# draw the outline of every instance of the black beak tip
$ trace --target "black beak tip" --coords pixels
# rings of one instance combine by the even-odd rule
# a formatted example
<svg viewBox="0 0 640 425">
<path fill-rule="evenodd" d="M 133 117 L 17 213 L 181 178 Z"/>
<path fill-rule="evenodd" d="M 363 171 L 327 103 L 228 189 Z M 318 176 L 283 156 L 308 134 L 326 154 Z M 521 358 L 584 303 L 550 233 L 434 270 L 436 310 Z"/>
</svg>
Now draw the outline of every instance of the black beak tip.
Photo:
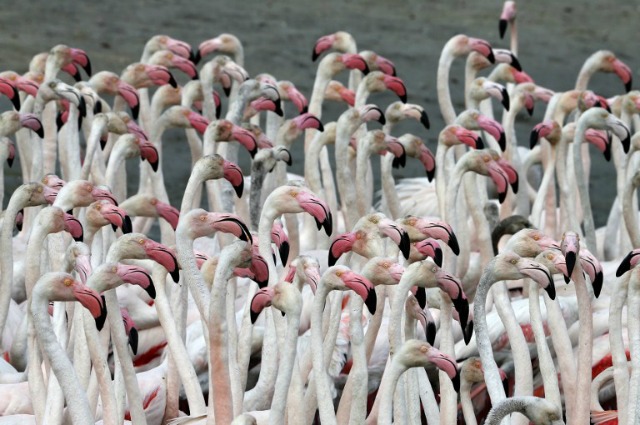
<svg viewBox="0 0 640 425">
<path fill-rule="evenodd" d="M 426 327 L 425 332 L 426 341 L 432 346 L 435 342 L 437 328 L 434 322 L 428 322 Z"/>
<path fill-rule="evenodd" d="M 474 323 L 471 319 L 468 323 L 466 328 L 463 328 L 463 337 L 466 345 L 468 345 L 471 340 L 473 333 L 474 327 Z"/>
<path fill-rule="evenodd" d="M 177 266 L 176 266 L 173 271 L 170 272 L 170 274 L 174 282 L 176 283 L 178 282 L 180 278 L 179 274 L 179 270 Z"/>
<path fill-rule="evenodd" d="M 266 280 L 262 280 L 256 281 L 260 289 L 265 288 L 268 284 L 268 279 Z"/>
<path fill-rule="evenodd" d="M 459 255 L 460 251 L 459 245 L 457 239 L 457 238 L 453 232 L 451 232 L 451 236 L 450 236 L 448 244 L 449 246 L 452 250 L 455 255 Z"/>
<path fill-rule="evenodd" d="M 58 112 L 56 118 L 56 125 L 57 131 L 58 133 L 64 124 L 65 124 L 62 119 L 62 113 L 60 112 Z"/>
<path fill-rule="evenodd" d="M 511 184 L 512 189 L 515 195 L 516 194 L 517 194 L 519 187 L 519 179 L 516 175 L 516 178 L 514 182 L 512 183 Z"/>
<path fill-rule="evenodd" d="M 364 68 L 361 72 L 366 76 L 367 75 L 370 73 L 370 70 L 367 64 L 365 62 Z"/>
<path fill-rule="evenodd" d="M 476 141 L 476 149 L 479 150 L 484 149 L 484 143 L 481 137 L 478 137 Z"/>
<path fill-rule="evenodd" d="M 622 261 L 616 271 L 616 277 L 620 277 L 621 276 L 625 273 L 630 270 L 631 266 L 630 262 L 633 255 L 631 251 Z"/>
<path fill-rule="evenodd" d="M 492 50 L 491 50 L 489 54 L 488 53 L 487 58 L 491 64 L 494 64 L 495 62 L 495 56 Z"/>
<path fill-rule="evenodd" d="M 215 115 L 216 113 L 216 119 L 219 119 L 221 114 L 221 110 L 222 106 L 221 103 L 217 105 L 216 106 L 216 110 Z"/>
<path fill-rule="evenodd" d="M 552 279 L 549 276 L 549 282 L 546 288 L 544 289 L 546 290 L 548 295 L 551 300 L 555 300 L 556 296 L 556 293 L 555 286 Z"/>
<path fill-rule="evenodd" d="M 250 315 L 251 323 L 254 325 L 259 315 L 259 313 L 257 313 L 252 310 L 250 310 Z"/>
<path fill-rule="evenodd" d="M 139 111 L 140 107 L 139 108 L 139 103 L 132 107 L 131 106 L 132 118 L 135 120 L 137 120 L 139 115 Z"/>
<path fill-rule="evenodd" d="M 400 95 L 399 96 L 399 97 L 402 103 L 407 103 L 407 95 L 408 94 L 404 93 Z"/>
<path fill-rule="evenodd" d="M 416 292 L 415 296 L 417 301 L 420 308 L 423 309 L 425 308 L 427 304 L 426 295 L 426 288 L 418 286 L 417 288 L 416 286 Z"/>
<path fill-rule="evenodd" d="M 331 248 L 330 248 L 328 256 L 328 266 L 330 267 L 334 266 L 339 258 L 339 256 L 337 257 L 334 256 L 331 251 Z"/>
<path fill-rule="evenodd" d="M 94 105 L 93 110 L 94 115 L 98 114 L 102 112 L 102 102 L 99 100 L 97 100 Z"/>
<path fill-rule="evenodd" d="M 571 276 L 576 262 L 577 256 L 575 252 L 568 252 L 566 253 L 565 254 L 565 260 L 567 268 L 568 276 Z"/>
<path fill-rule="evenodd" d="M 193 48 L 190 52 L 190 55 L 189 60 L 196 65 L 200 62 L 201 58 L 200 52 L 199 49 L 194 51 Z"/>
<path fill-rule="evenodd" d="M 75 236 L 73 237 L 74 241 L 79 242 L 83 242 L 83 230 L 81 230 L 81 233 L 77 236 Z"/>
<path fill-rule="evenodd" d="M 279 254 L 283 265 L 286 265 L 288 260 L 290 249 L 289 243 L 285 240 L 281 245 L 279 249 Z"/>
<path fill-rule="evenodd" d="M 505 88 L 502 93 L 502 102 L 501 102 L 503 106 L 506 111 L 509 111 L 510 105 L 510 101 L 509 96 Z"/>
<path fill-rule="evenodd" d="M 529 108 L 527 107 L 526 109 L 529 116 L 532 116 L 534 112 L 534 107 Z"/>
<path fill-rule="evenodd" d="M 460 322 L 462 329 L 466 328 L 468 319 L 469 311 L 469 305 L 467 300 L 461 297 L 451 301 L 453 301 L 454 307 L 458 313 L 460 318 Z"/>
<path fill-rule="evenodd" d="M 504 131 L 502 131 L 500 135 L 500 137 L 498 141 L 500 147 L 503 152 L 506 150 L 506 137 Z"/>
<path fill-rule="evenodd" d="M 507 191 L 503 191 L 505 192 L 499 192 L 498 195 L 498 199 L 500 204 L 502 204 L 505 200 L 507 195 Z"/>
<path fill-rule="evenodd" d="M 371 288 L 368 293 L 365 303 L 369 312 L 373 315 L 374 315 L 376 311 L 377 301 L 377 296 L 375 290 Z"/>
<path fill-rule="evenodd" d="M 539 132 L 535 129 L 531 131 L 530 136 L 530 149 L 533 149 L 536 145 L 539 139 Z"/>
<path fill-rule="evenodd" d="M 12 99 L 11 97 L 11 101 L 14 107 L 17 111 L 19 111 L 21 106 L 20 97 L 16 88 L 13 88 L 14 93 Z"/>
<path fill-rule="evenodd" d="M 427 130 L 430 129 L 430 121 L 426 112 L 426 111 L 423 110 L 421 113 L 420 121 L 422 124 Z"/>
<path fill-rule="evenodd" d="M 622 142 L 623 147 L 625 154 L 629 152 L 630 148 L 630 140 L 631 138 L 629 133 L 627 133 L 627 135 Z"/>
<path fill-rule="evenodd" d="M 129 333 L 129 344 L 131 348 L 134 355 L 137 355 L 138 343 L 138 333 L 136 329 L 137 328 L 131 328 L 131 329 Z"/>
<path fill-rule="evenodd" d="M 312 61 L 315 62 L 319 56 L 319 55 L 316 51 L 314 47 L 314 50 L 312 52 Z"/>
<path fill-rule="evenodd" d="M 332 220 L 330 216 L 329 216 L 323 221 L 322 226 L 324 227 L 326 235 L 329 236 L 331 236 L 332 232 Z"/>
<path fill-rule="evenodd" d="M 408 234 L 405 232 L 403 232 L 399 246 L 400 249 L 405 259 L 408 259 L 410 254 L 410 240 Z"/>
<path fill-rule="evenodd" d="M 93 76 L 92 75 L 92 70 L 91 63 L 88 57 L 86 57 L 87 59 L 87 63 L 83 68 L 89 77 Z"/>
<path fill-rule="evenodd" d="M 631 91 L 632 87 L 632 80 L 631 77 L 627 83 L 625 83 L 625 89 L 627 93 Z"/>
<path fill-rule="evenodd" d="M 517 70 L 517 71 L 522 72 L 522 68 L 520 63 L 517 57 L 513 54 L 511 54 L 511 66 Z"/>
<path fill-rule="evenodd" d="M 441 248 L 437 248 L 433 251 L 435 251 L 435 256 L 434 260 L 435 264 L 439 267 L 442 267 L 443 255 L 442 249 Z"/>
<path fill-rule="evenodd" d="M 145 287 L 145 292 L 148 294 L 151 299 L 155 299 L 156 297 L 156 290 L 154 284 L 152 280 L 150 280 L 149 284 L 146 289 Z"/>
<path fill-rule="evenodd" d="M 157 172 L 159 165 L 158 161 L 149 162 L 150 166 L 151 165 L 153 171 L 156 172 Z"/>
<path fill-rule="evenodd" d="M 242 197 L 244 185 L 244 180 L 241 180 L 243 181 L 239 184 L 233 187 L 237 196 L 240 198 Z"/>
<path fill-rule="evenodd" d="M 168 83 L 174 88 L 178 87 L 177 86 L 177 82 L 174 77 L 170 72 L 169 75 L 169 79 Z"/>
<path fill-rule="evenodd" d="M 384 114 L 381 113 L 378 119 L 378 121 L 381 125 L 385 125 L 386 123 L 386 119 L 384 115 Z"/>
<path fill-rule="evenodd" d="M 603 284 L 603 274 L 602 272 L 598 272 L 592 284 L 594 290 L 594 294 L 596 298 L 598 298 L 601 292 Z"/>
<path fill-rule="evenodd" d="M 229 97 L 231 90 L 231 86 L 227 87 L 224 87 L 223 85 L 223 91 L 227 97 Z"/>
<path fill-rule="evenodd" d="M 8 165 L 11 169 L 13 164 L 14 158 L 12 157 L 8 157 L 7 160 Z"/>
<path fill-rule="evenodd" d="M 611 145 L 608 143 L 607 142 L 604 153 L 605 160 L 609 162 L 611 158 Z"/>
<path fill-rule="evenodd" d="M 78 108 L 80 117 L 86 117 L 86 101 L 85 101 L 83 96 L 81 96 L 80 99 Z"/>
<path fill-rule="evenodd" d="M 426 174 L 429 182 L 433 181 L 433 178 L 434 180 L 436 170 L 435 167 L 431 170 L 426 170 Z"/>
<path fill-rule="evenodd" d="M 456 372 L 455 376 L 451 379 L 452 381 L 453 386 L 456 393 L 459 393 L 460 389 L 460 375 L 458 370 L 456 370 Z"/>
<path fill-rule="evenodd" d="M 98 331 L 101 331 L 106 321 L 107 314 L 106 301 L 104 295 L 101 295 L 102 302 L 100 308 L 101 306 L 101 311 L 100 315 L 96 318 L 95 319 L 96 327 Z"/>
<path fill-rule="evenodd" d="M 125 214 L 123 222 L 122 230 L 124 234 L 127 234 L 132 232 L 132 223 L 130 218 L 127 214 L 126 216 Z"/>
<path fill-rule="evenodd" d="M 504 19 L 500 19 L 499 24 L 499 32 L 501 40 L 503 38 L 504 38 L 505 33 L 508 25 L 508 21 Z"/>
<path fill-rule="evenodd" d="M 324 130 L 324 127 L 322 123 L 318 119 L 318 128 L 317 130 L 321 132 L 325 131 Z M 305 109 L 307 108 L 305 105 Z"/>
<path fill-rule="evenodd" d="M 280 99 L 275 102 L 275 108 L 274 113 L 281 117 L 285 116 L 284 115 Z"/>
</svg>

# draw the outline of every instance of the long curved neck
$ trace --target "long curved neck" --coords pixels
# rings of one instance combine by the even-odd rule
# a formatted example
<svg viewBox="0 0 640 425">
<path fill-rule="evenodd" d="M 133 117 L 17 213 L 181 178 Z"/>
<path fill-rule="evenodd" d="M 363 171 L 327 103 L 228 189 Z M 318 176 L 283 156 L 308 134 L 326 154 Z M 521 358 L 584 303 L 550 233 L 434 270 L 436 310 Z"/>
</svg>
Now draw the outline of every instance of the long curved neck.
<svg viewBox="0 0 640 425">
<path fill-rule="evenodd" d="M 80 179 L 88 180 L 89 176 L 91 173 L 93 165 L 93 159 L 96 154 L 96 150 L 101 136 L 108 122 L 108 118 L 103 115 L 95 116 L 91 124 L 91 128 L 87 142 L 87 150 L 84 163 L 82 167 Z M 123 197 L 118 199 L 124 199 Z"/>
<path fill-rule="evenodd" d="M 331 75 L 323 69 L 322 62 L 317 71 L 309 101 L 308 112 L 314 115 L 319 119 L 322 117 L 322 106 L 324 99 L 326 89 L 331 79 Z M 307 129 L 305 133 L 305 137 L 304 152 L 307 153 L 314 139 L 319 132 L 315 129 Z"/>
<path fill-rule="evenodd" d="M 208 288 L 200 271 L 198 268 L 193 251 L 193 236 L 189 231 L 187 226 L 180 223 L 176 230 L 176 245 L 177 255 L 180 265 L 184 272 L 183 275 L 186 281 L 200 313 L 204 318 L 208 318 L 207 309 L 209 302 L 210 296 Z"/>
<path fill-rule="evenodd" d="M 356 194 L 350 169 L 348 162 L 348 149 L 350 137 L 355 129 L 348 118 L 343 115 L 338 121 L 336 132 L 335 151 L 337 180 L 339 192 L 342 199 L 342 209 L 345 213 L 346 223 L 346 228 L 351 229 L 356 223 L 358 219 Z"/>
<path fill-rule="evenodd" d="M 437 91 L 439 107 L 445 123 L 447 125 L 452 124 L 455 120 L 456 116 L 450 94 L 449 83 L 449 74 L 451 65 L 455 57 L 452 55 L 452 41 L 450 40 L 445 46 L 440 57 L 437 72 Z"/>
<path fill-rule="evenodd" d="M 395 355 L 402 345 L 402 327 L 401 323 L 406 299 L 406 295 L 408 291 L 415 282 L 412 271 L 419 267 L 420 267 L 419 263 L 415 263 L 410 265 L 403 274 L 397 286 L 394 290 L 394 297 L 392 298 L 391 311 L 391 315 L 388 329 L 389 333 L 390 353 L 391 356 Z"/>
<path fill-rule="evenodd" d="M 213 401 L 209 408 L 210 416 L 215 409 L 216 423 L 231 423 L 234 417 L 233 400 L 231 388 L 231 379 L 229 371 L 228 328 L 226 321 L 226 287 L 233 274 L 233 270 L 238 265 L 239 244 L 225 246 L 220 256 L 214 279 L 209 308 L 209 337 L 210 343 L 209 358 L 210 370 L 209 386 Z"/>
<path fill-rule="evenodd" d="M 477 344 L 483 367 L 488 391 L 493 405 L 495 405 L 501 400 L 505 399 L 505 393 L 501 382 L 497 365 L 494 358 L 490 339 L 486 317 L 486 300 L 488 292 L 491 286 L 496 280 L 493 269 L 496 260 L 492 260 L 492 262 L 485 268 L 478 286 L 474 300 L 474 307 L 475 329 Z"/>
<path fill-rule="evenodd" d="M 588 84 L 591 78 L 597 70 L 593 65 L 590 57 L 583 65 L 578 75 L 575 87 L 575 90 L 579 90 L 582 91 L 587 90 Z"/>
<path fill-rule="evenodd" d="M 585 181 L 585 174 L 582 159 L 582 145 L 585 140 L 585 133 L 587 126 L 585 119 L 579 119 L 576 129 L 573 147 L 575 173 L 580 196 L 584 221 L 585 235 L 588 249 L 596 250 L 595 224 L 594 224 L 591 207 L 589 191 L 587 185 L 589 183 Z M 580 229 L 571 229 L 577 231 Z"/>
<path fill-rule="evenodd" d="M 55 334 L 51 325 L 47 309 L 48 305 L 48 299 L 37 291 L 39 290 L 34 290 L 32 295 L 31 308 L 31 313 L 33 317 L 33 322 L 40 345 L 48 357 L 53 371 L 63 391 L 73 424 L 88 424 L 96 422 L 90 410 L 87 395 L 81 387 L 73 366 L 66 354 L 56 339 Z"/>
<path fill-rule="evenodd" d="M 287 327 L 284 347 L 276 381 L 274 395 L 271 406 L 270 422 L 274 424 L 284 423 L 285 408 L 287 403 L 287 397 L 295 363 L 299 325 L 300 325 L 300 308 L 296 311 L 291 311 L 287 312 Z"/>
<path fill-rule="evenodd" d="M 472 383 L 466 379 L 461 379 L 460 392 L 460 399 L 464 420 L 467 425 L 477 425 L 477 420 L 471 398 L 470 392 L 472 385 Z"/>
<path fill-rule="evenodd" d="M 324 366 L 323 345 L 323 333 L 322 329 L 323 317 L 323 312 L 327 297 L 330 291 L 329 287 L 321 280 L 315 295 L 313 304 L 311 333 L 312 355 L 313 368 L 316 385 L 317 398 L 320 417 L 322 423 L 332 425 L 336 424 L 336 419 L 332 399 L 327 371 Z"/>
<path fill-rule="evenodd" d="M 392 421 L 393 403 L 393 397 L 399 378 L 408 369 L 401 365 L 399 361 L 392 360 L 388 368 L 385 372 L 383 377 L 384 387 L 381 382 L 382 391 L 380 396 L 381 400 L 378 423 L 380 425 L 391 425 Z"/>
<path fill-rule="evenodd" d="M 25 206 L 29 198 L 29 195 L 25 186 L 20 186 L 11 197 L 5 211 L 0 234 L 0 250 L 3 254 L 0 257 L 0 287 L 0 327 L 0 335 L 4 330 L 4 326 L 6 322 L 11 296 L 11 288 L 13 284 L 13 254 L 12 241 L 13 229 L 18 212 Z"/>
<path fill-rule="evenodd" d="M 624 187 L 622 202 L 622 211 L 627 231 L 629 235 L 634 248 L 640 247 L 640 230 L 638 229 L 637 216 L 637 209 L 633 207 L 633 196 L 637 185 L 635 184 L 638 179 L 634 178 L 634 175 L 631 175 Z"/>
<path fill-rule="evenodd" d="M 355 180 L 357 192 L 360 195 L 356 197 L 357 205 L 357 212 L 359 216 L 363 216 L 370 210 L 371 206 L 368 202 L 371 194 L 368 192 L 367 177 L 367 171 L 370 170 L 370 153 L 365 141 L 361 139 L 358 143 L 358 147 L 356 161 L 356 180 Z"/>
</svg>

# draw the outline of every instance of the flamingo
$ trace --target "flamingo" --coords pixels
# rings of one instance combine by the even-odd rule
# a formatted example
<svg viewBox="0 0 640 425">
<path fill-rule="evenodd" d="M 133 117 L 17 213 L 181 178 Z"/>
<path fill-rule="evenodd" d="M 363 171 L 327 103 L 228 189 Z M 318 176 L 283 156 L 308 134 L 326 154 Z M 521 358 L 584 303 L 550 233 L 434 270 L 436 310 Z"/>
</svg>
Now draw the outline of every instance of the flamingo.
<svg viewBox="0 0 640 425">
<path fill-rule="evenodd" d="M 35 285 L 33 290 L 30 310 L 38 340 L 50 361 L 52 369 L 61 386 L 67 400 L 71 419 L 74 424 L 85 424 L 94 422 L 93 414 L 89 411 L 89 404 L 85 393 L 79 385 L 73 366 L 55 338 L 53 330 L 49 322 L 47 309 L 48 301 L 80 301 L 91 313 L 96 320 L 96 327 L 101 329 L 107 313 L 103 302 L 98 293 L 83 285 L 68 274 L 60 273 L 47 273 L 42 276 Z"/>
<path fill-rule="evenodd" d="M 385 373 L 383 380 L 385 385 L 381 385 L 383 389 L 381 395 L 381 413 L 378 423 L 385 424 L 391 424 L 393 394 L 400 375 L 408 369 L 412 367 L 424 367 L 434 363 L 440 370 L 444 371 L 451 380 L 455 382 L 454 387 L 459 391 L 459 373 L 454 360 L 449 356 L 432 347 L 428 343 L 413 339 L 405 341 L 394 356 L 389 368 Z"/>
</svg>

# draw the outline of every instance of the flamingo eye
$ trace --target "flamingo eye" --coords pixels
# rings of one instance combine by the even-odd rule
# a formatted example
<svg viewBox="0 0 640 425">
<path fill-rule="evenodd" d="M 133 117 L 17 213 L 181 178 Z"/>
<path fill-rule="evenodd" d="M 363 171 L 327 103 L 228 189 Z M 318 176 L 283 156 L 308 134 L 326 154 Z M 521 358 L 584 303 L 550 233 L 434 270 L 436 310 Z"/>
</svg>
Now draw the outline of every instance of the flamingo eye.
<svg viewBox="0 0 640 425">
<path fill-rule="evenodd" d="M 534 235 L 533 238 L 536 242 L 537 241 L 540 239 L 540 236 L 538 235 Z"/>
<path fill-rule="evenodd" d="M 201 215 L 199 218 L 200 221 L 204 222 L 206 219 L 206 215 Z"/>
<path fill-rule="evenodd" d="M 344 272 L 341 270 L 337 270 L 335 273 L 335 274 L 337 277 L 341 277 L 342 276 Z"/>
<path fill-rule="evenodd" d="M 554 256 L 552 253 L 548 253 L 550 254 L 547 254 L 546 258 L 549 260 L 553 260 Z"/>
<path fill-rule="evenodd" d="M 388 262 L 384 262 L 383 264 L 382 262 L 382 267 L 386 269 L 387 269 L 391 266 L 390 265 Z"/>
<path fill-rule="evenodd" d="M 117 271 L 117 266 L 113 266 L 115 267 L 112 267 L 111 271 L 113 272 L 111 273 L 116 273 Z"/>
<path fill-rule="evenodd" d="M 518 260 L 514 258 L 513 260 L 512 258 L 511 262 L 510 260 L 511 264 L 516 265 L 518 261 Z"/>
<path fill-rule="evenodd" d="M 150 201 L 151 205 L 155 206 L 157 204 L 158 200 L 155 198 L 154 198 Z"/>
<path fill-rule="evenodd" d="M 429 347 L 425 346 L 427 345 L 423 345 L 420 347 L 420 351 L 424 354 L 425 354 L 429 351 Z"/>
<path fill-rule="evenodd" d="M 56 87 L 57 83 L 54 81 L 50 81 L 52 82 L 48 82 L 50 83 L 48 84 L 51 89 L 52 87 L 52 89 Z"/>
<path fill-rule="evenodd" d="M 140 245 L 144 245 L 145 241 L 144 239 L 139 239 L 138 242 Z"/>
<path fill-rule="evenodd" d="M 42 186 L 38 186 L 37 188 L 37 192 L 40 193 L 44 192 L 43 191 L 43 187 Z"/>
<path fill-rule="evenodd" d="M 66 278 L 65 280 L 64 278 L 63 284 L 68 287 L 72 285 L 73 284 L 73 280 L 68 278 Z"/>
<path fill-rule="evenodd" d="M 432 267 L 431 270 L 434 274 L 435 273 L 437 272 L 437 267 Z"/>
</svg>

